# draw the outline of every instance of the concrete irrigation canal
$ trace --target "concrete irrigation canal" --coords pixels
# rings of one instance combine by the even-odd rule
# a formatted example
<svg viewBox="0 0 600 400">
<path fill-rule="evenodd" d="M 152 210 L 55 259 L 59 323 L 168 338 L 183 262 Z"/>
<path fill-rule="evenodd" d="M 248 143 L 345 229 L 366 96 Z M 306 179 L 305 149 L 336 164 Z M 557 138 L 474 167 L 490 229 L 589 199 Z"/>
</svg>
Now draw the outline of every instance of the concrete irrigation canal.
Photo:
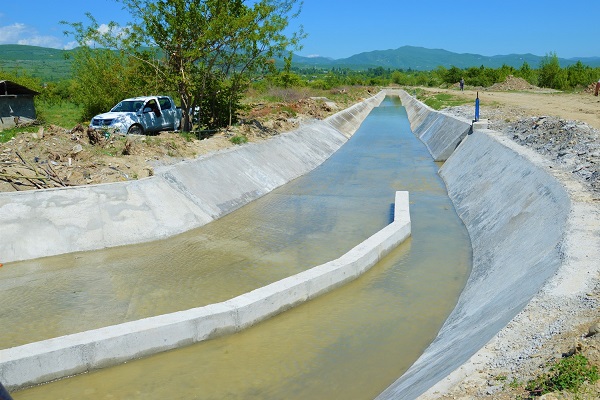
<svg viewBox="0 0 600 400">
<path fill-rule="evenodd" d="M 442 389 L 502 329 L 528 304 L 561 265 L 561 246 L 568 223 L 571 202 L 564 186 L 520 150 L 485 128 L 431 110 L 402 91 L 386 91 L 325 120 L 266 141 L 166 168 L 151 179 L 73 189 L 0 194 L 0 252 L 6 265 L 0 272 L 0 339 L 0 381 L 20 399 L 189 397 L 204 398 L 416 398 Z M 27 389 L 33 385 L 88 371 L 94 372 Z M 449 193 L 435 172 L 438 167 L 432 160 L 445 161 L 440 172 Z"/>
</svg>

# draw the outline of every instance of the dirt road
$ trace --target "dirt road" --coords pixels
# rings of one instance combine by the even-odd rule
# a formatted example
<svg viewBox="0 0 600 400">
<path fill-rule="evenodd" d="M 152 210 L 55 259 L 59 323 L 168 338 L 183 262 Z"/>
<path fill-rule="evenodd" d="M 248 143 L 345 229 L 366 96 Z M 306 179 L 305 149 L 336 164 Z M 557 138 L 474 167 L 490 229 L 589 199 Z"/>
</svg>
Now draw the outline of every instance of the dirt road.
<svg viewBox="0 0 600 400">
<path fill-rule="evenodd" d="M 433 93 L 448 93 L 461 98 L 472 100 L 474 105 L 476 96 L 479 95 L 481 112 L 481 118 L 487 118 L 485 109 L 501 108 L 508 109 L 513 118 L 531 116 L 554 116 L 569 120 L 576 120 L 584 122 L 595 128 L 600 130 L 600 96 L 596 97 L 591 93 L 568 93 L 538 90 L 525 92 L 507 91 L 484 91 L 466 90 L 462 92 L 452 89 L 426 88 L 424 89 Z"/>
</svg>

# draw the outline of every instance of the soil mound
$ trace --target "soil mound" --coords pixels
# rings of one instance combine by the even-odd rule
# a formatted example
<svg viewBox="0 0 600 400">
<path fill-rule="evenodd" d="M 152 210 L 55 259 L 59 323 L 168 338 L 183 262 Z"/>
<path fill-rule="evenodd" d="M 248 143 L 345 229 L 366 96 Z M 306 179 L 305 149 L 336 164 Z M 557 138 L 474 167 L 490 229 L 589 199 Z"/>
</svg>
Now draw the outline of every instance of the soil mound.
<svg viewBox="0 0 600 400">
<path fill-rule="evenodd" d="M 491 90 L 505 91 L 518 90 L 539 90 L 540 88 L 527 82 L 525 79 L 509 75 L 504 82 L 494 84 L 488 89 Z"/>
</svg>

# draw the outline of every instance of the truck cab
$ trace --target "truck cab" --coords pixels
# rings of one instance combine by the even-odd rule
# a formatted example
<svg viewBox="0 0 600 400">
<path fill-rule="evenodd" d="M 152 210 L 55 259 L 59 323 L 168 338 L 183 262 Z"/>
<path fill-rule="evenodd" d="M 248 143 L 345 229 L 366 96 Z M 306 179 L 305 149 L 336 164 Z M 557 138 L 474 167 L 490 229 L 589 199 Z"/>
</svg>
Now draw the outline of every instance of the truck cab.
<svg viewBox="0 0 600 400">
<path fill-rule="evenodd" d="M 174 131 L 179 129 L 181 120 L 181 110 L 176 107 L 174 102 L 170 96 L 146 96 L 125 99 L 120 102 L 108 112 L 95 116 L 91 121 L 90 128 L 122 134 L 144 134 L 170 130 Z"/>
</svg>

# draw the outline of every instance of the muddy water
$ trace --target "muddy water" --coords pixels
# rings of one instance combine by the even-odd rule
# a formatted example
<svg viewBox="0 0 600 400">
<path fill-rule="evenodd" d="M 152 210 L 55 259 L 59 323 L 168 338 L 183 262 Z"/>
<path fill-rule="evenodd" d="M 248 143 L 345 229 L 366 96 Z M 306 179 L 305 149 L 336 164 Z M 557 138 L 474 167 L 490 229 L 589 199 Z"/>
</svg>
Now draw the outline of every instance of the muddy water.
<svg viewBox="0 0 600 400">
<path fill-rule="evenodd" d="M 373 398 L 401 375 L 431 341 L 453 307 L 470 269 L 470 241 L 446 194 L 445 189 L 423 144 L 411 134 L 405 112 L 396 100 L 387 99 L 370 114 L 354 137 L 324 164 L 311 173 L 209 225 L 177 237 L 156 243 L 10 264 L 0 271 L 0 301 L 11 303 L 0 311 L 0 348 L 52 336 L 224 300 L 339 256 L 390 222 L 395 190 L 410 190 L 413 236 L 361 278 L 343 287 L 238 334 L 15 393 L 15 399 L 290 399 Z"/>
</svg>

